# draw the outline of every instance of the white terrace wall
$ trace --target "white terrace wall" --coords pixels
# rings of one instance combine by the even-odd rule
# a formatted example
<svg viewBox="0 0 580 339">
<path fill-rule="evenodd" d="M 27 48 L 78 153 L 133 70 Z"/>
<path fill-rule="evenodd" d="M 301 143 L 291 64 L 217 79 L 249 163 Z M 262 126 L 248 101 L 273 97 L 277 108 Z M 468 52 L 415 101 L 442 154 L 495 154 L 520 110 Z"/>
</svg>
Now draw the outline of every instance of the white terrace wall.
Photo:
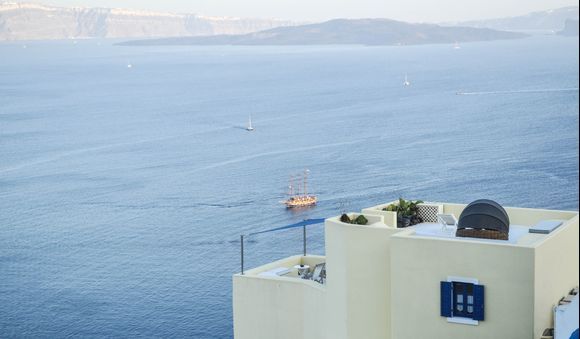
<svg viewBox="0 0 580 339">
<path fill-rule="evenodd" d="M 277 267 L 291 267 L 298 264 L 307 264 L 312 266 L 325 260 L 321 256 L 306 257 L 295 256 L 260 267 L 261 268 L 247 271 L 245 275 L 234 275 L 233 284 L 234 338 L 239 339 L 269 339 L 273 338 L 286 339 L 319 339 L 325 337 L 324 315 L 326 311 L 325 302 L 325 287 L 315 282 L 295 278 L 275 277 L 260 277 L 258 273 Z"/>
<path fill-rule="evenodd" d="M 578 215 L 564 226 L 554 231 L 547 240 L 536 246 L 535 253 L 534 296 L 534 338 L 539 339 L 542 333 L 545 328 L 553 327 L 553 315 L 552 308 L 556 306 L 561 297 L 565 296 L 572 288 L 578 286 L 579 282 L 579 245 L 578 241 L 579 237 L 579 230 Z"/>
<path fill-rule="evenodd" d="M 362 212 L 363 214 L 372 215 L 376 215 L 383 216 L 383 220 L 385 224 L 386 225 L 390 227 L 397 227 L 397 212 L 383 211 L 383 208 L 385 208 L 391 203 L 386 203 L 388 204 L 384 204 L 371 207 L 363 209 Z"/>
<path fill-rule="evenodd" d="M 391 236 L 402 230 L 387 226 L 382 223 L 382 216 L 375 216 L 365 215 L 371 223 L 379 222 L 369 226 L 353 225 L 342 223 L 336 218 L 327 219 L 325 225 L 327 272 L 327 319 L 328 323 L 326 339 L 353 339 L 357 338 L 366 339 L 391 339 L 390 329 L 391 325 L 390 266 L 390 248 Z"/>
<path fill-rule="evenodd" d="M 533 337 L 534 303 L 534 249 L 500 244 L 485 243 L 476 241 L 406 236 L 414 231 L 410 230 L 393 236 L 391 242 L 391 268 L 392 338 L 440 338 L 475 339 L 494 338 L 529 339 Z M 478 279 L 480 284 L 485 286 L 485 321 L 480 321 L 478 326 L 450 323 L 440 315 L 440 281 L 446 281 L 448 276 Z"/>
</svg>

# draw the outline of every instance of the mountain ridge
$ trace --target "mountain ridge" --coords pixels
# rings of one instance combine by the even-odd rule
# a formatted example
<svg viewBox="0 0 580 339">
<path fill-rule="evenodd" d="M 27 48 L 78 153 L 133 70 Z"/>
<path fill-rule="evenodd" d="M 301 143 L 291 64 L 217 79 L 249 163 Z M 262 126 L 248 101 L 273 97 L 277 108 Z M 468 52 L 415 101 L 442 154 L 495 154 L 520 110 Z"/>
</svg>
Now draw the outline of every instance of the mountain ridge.
<svg viewBox="0 0 580 339">
<path fill-rule="evenodd" d="M 117 8 L 87 7 L 59 7 L 29 2 L 0 1 L 0 41 L 99 38 L 149 39 L 156 38 L 172 38 L 210 36 L 220 36 L 219 40 L 227 44 L 240 44 L 242 39 L 227 39 L 223 36 L 238 36 L 261 32 L 262 36 L 253 36 L 254 44 L 266 43 L 265 32 L 283 35 L 283 31 L 269 31 L 281 27 L 295 27 L 301 23 L 285 20 L 211 16 L 195 14 L 163 12 Z M 485 29 L 516 31 L 525 31 L 542 30 L 554 33 L 571 29 L 565 26 L 566 20 L 578 21 L 578 6 L 569 6 L 551 10 L 533 12 L 525 15 L 512 17 L 444 24 L 409 23 L 404 24 L 430 26 L 442 33 L 444 27 L 451 27 L 464 30 L 470 27 Z M 418 44 L 421 39 L 400 36 L 398 41 L 385 42 L 384 40 L 378 44 Z M 436 41 L 446 41 L 441 37 L 434 37 L 429 31 L 418 31 L 417 34 L 429 36 Z M 470 41 L 467 36 L 459 34 L 460 42 Z M 390 20 L 388 19 L 334 19 L 338 20 Z M 490 39 L 480 35 L 484 32 L 476 32 L 481 36 L 477 41 Z M 209 44 L 213 39 L 202 39 L 204 44 Z M 248 36 L 245 43 L 250 44 Z M 361 36 L 357 40 L 365 39 Z M 490 31 L 487 36 L 493 35 Z M 319 25 L 324 23 L 313 23 Z"/>
<path fill-rule="evenodd" d="M 528 36 L 521 33 L 497 31 L 483 28 L 461 27 L 449 27 L 432 24 L 417 24 L 387 19 L 335 19 L 321 23 L 287 27 L 282 27 L 241 35 L 221 35 L 202 37 L 163 38 L 162 39 L 129 41 L 119 44 L 132 46 L 155 45 L 317 45 L 340 44 L 380 45 L 416 45 L 421 44 L 466 42 L 505 39 L 516 39 Z"/>
<path fill-rule="evenodd" d="M 5 1 L 0 1 L 0 40 L 33 40 L 56 39 L 101 38 L 143 38 L 177 36 L 197 36 L 223 34 L 243 34 L 283 26 L 287 26 L 297 24 L 291 21 L 274 19 L 259 19 L 232 17 L 207 16 L 195 14 L 160 12 L 116 8 L 60 7 L 31 3 L 21 3 Z"/>
<path fill-rule="evenodd" d="M 558 31 L 564 28 L 565 20 L 578 20 L 579 16 L 579 6 L 568 6 L 555 9 L 551 9 L 542 11 L 537 11 L 522 15 L 517 16 L 496 18 L 480 20 L 475 20 L 452 23 L 454 25 L 463 25 L 473 27 L 513 31 L 531 31 L 535 30 L 542 31 Z"/>
</svg>

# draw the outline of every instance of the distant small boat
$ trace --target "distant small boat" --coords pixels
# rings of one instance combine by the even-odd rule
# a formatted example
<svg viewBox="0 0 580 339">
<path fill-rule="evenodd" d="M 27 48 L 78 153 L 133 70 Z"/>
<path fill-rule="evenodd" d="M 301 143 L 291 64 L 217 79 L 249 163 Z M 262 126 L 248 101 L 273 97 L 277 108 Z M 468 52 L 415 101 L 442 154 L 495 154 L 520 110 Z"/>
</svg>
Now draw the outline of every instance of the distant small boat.
<svg viewBox="0 0 580 339">
<path fill-rule="evenodd" d="M 127 68 L 132 68 L 133 66 L 130 62 L 128 65 L 127 63 Z"/>
<path fill-rule="evenodd" d="M 408 77 L 406 73 L 405 75 L 405 79 L 403 84 L 405 85 L 403 86 L 410 86 L 411 84 L 409 80 L 408 81 Z"/>
<path fill-rule="evenodd" d="M 246 128 L 247 131 L 254 131 L 254 129 L 252 125 L 251 115 L 250 114 L 248 124 Z"/>
<path fill-rule="evenodd" d="M 455 42 L 454 47 L 452 48 L 457 49 L 461 49 L 461 47 L 458 42 Z"/>
</svg>

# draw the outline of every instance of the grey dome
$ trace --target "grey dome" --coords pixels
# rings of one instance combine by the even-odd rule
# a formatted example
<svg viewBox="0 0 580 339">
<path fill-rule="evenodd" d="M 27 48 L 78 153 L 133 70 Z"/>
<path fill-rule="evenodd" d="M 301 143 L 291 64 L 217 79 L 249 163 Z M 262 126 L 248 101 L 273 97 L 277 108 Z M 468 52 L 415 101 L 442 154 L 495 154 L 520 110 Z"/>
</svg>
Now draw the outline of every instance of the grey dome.
<svg viewBox="0 0 580 339">
<path fill-rule="evenodd" d="M 488 230 L 492 230 L 507 234 L 509 233 L 509 228 L 510 222 L 508 214 L 501 205 L 494 201 L 486 199 L 481 199 L 472 202 L 464 209 L 460 216 L 458 223 L 458 230 L 465 229 Z"/>
</svg>

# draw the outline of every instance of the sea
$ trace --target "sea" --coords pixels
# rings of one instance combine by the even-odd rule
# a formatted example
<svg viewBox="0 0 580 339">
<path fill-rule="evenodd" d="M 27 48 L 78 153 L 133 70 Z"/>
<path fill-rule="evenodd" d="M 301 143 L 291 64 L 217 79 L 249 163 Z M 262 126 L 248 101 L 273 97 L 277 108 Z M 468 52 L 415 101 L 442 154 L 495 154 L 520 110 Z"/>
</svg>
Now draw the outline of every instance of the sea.
<svg viewBox="0 0 580 339">
<path fill-rule="evenodd" d="M 240 236 L 313 218 L 325 218 L 400 198 L 463 203 L 486 197 L 504 205 L 577 211 L 579 206 L 579 47 L 577 38 L 537 35 L 526 39 L 449 45 L 398 46 L 285 46 L 271 47 L 199 46 L 123 47 L 110 40 L 80 40 L 0 43 L 0 338 L 233 338 L 232 275 L 240 271 Z M 287 230 L 246 237 L 245 266 L 249 268 L 302 252 L 302 229 Z M 318 206 L 291 211 L 279 202 L 285 199 L 290 176 L 297 178 L 308 169 L 308 190 L 318 196 Z M 324 254 L 323 225 L 311 225 L 307 232 L 308 253 Z M 255 131 L 245 131 L 250 114 Z M 402 85 L 406 75 L 411 86 Z"/>
</svg>

